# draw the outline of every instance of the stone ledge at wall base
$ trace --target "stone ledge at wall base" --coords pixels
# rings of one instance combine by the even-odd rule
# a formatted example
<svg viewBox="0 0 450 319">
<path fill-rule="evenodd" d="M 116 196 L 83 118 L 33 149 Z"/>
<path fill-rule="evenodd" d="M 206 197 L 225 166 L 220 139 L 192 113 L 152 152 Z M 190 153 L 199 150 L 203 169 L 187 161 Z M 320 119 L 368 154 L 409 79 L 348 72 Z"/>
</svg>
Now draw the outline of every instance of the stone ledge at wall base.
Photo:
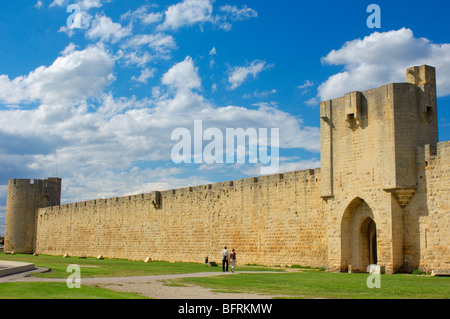
<svg viewBox="0 0 450 319">
<path fill-rule="evenodd" d="M 363 273 L 365 272 L 371 274 L 386 274 L 386 270 L 385 266 L 373 264 L 372 264 L 368 266 L 365 271 L 362 271 L 359 269 L 354 268 L 352 265 L 348 265 L 348 273 Z"/>
<path fill-rule="evenodd" d="M 431 275 L 432 276 L 450 276 L 450 270 L 432 270 Z"/>
<path fill-rule="evenodd" d="M 36 269 L 35 264 L 31 263 L 20 262 L 12 261 L 0 261 L 0 277 L 8 276 L 11 275 Z"/>
</svg>

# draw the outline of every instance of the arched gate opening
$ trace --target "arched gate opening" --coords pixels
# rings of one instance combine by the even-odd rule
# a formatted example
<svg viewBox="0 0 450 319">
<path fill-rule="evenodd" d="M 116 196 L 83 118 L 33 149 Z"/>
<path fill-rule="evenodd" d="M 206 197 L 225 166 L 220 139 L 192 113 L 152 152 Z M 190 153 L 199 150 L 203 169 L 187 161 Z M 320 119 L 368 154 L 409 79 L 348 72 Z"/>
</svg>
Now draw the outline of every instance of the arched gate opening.
<svg viewBox="0 0 450 319">
<path fill-rule="evenodd" d="M 371 264 L 377 264 L 377 232 L 376 225 L 372 210 L 365 201 L 358 197 L 353 200 L 348 206 L 344 212 L 341 224 L 341 271 L 347 271 L 351 265 L 354 272 L 366 272 L 367 267 Z"/>
</svg>

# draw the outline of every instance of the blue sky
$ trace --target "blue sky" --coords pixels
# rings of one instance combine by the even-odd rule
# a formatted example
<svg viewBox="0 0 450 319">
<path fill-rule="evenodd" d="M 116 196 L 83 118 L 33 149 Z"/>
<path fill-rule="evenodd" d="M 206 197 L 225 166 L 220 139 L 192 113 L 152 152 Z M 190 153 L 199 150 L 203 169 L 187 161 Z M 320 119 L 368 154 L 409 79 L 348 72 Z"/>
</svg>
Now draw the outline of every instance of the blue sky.
<svg viewBox="0 0 450 319">
<path fill-rule="evenodd" d="M 280 128 L 280 172 L 318 167 L 320 162 L 319 117 L 319 102 L 355 90 L 364 90 L 392 82 L 405 82 L 405 68 L 426 63 L 437 67 L 439 133 L 440 141 L 450 140 L 450 44 L 447 14 L 450 10 L 449 1 L 407 1 L 352 1 L 186 0 L 156 1 L 78 0 L 0 1 L 0 234 L 4 233 L 7 181 L 13 178 L 44 178 L 57 175 L 63 179 L 63 203 L 125 195 L 258 176 L 261 164 L 174 164 L 170 152 L 176 142 L 170 139 L 175 128 L 192 128 L 194 120 L 202 120 L 204 127 L 225 128 Z M 366 22 L 370 14 L 366 9 L 372 3 L 379 5 L 381 12 L 381 28 L 369 28 Z M 69 28 L 67 7 L 72 4 L 79 5 L 75 28 Z"/>
</svg>

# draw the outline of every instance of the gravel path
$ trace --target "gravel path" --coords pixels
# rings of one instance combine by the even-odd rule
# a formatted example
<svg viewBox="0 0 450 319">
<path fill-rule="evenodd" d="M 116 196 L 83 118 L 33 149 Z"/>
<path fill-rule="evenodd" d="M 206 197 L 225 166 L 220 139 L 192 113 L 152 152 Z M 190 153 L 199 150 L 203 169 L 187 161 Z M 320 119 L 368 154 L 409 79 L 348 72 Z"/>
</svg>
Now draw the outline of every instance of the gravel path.
<svg viewBox="0 0 450 319">
<path fill-rule="evenodd" d="M 125 277 L 101 278 L 81 278 L 81 285 L 96 285 L 100 287 L 122 292 L 130 292 L 156 299 L 271 299 L 278 296 L 264 295 L 244 293 L 218 293 L 214 292 L 210 289 L 192 285 L 183 287 L 173 286 L 165 286 L 163 281 L 173 279 L 195 277 L 222 276 L 234 275 L 242 273 L 263 273 L 259 272 L 244 271 L 240 272 L 238 271 L 234 273 L 211 272 L 184 274 Z M 54 279 L 38 278 L 30 276 L 30 272 L 37 272 L 35 270 L 18 274 L 0 278 L 0 283 L 7 282 L 66 282 L 66 279 Z M 37 271 L 43 272 L 48 269 L 38 268 Z M 273 274 L 278 272 L 269 272 Z"/>
</svg>

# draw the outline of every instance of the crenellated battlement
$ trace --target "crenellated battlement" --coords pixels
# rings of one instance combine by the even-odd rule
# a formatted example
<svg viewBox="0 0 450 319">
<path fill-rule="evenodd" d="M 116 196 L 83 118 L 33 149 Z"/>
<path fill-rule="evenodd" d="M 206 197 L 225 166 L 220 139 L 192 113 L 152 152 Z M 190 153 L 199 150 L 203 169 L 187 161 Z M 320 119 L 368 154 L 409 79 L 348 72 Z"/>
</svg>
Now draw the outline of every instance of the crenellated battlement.
<svg viewBox="0 0 450 319">
<path fill-rule="evenodd" d="M 289 263 L 311 263 L 311 257 L 315 266 L 325 266 L 324 256 L 325 222 L 323 213 L 319 210 L 321 200 L 318 194 L 320 182 L 320 169 L 308 169 L 304 170 L 217 183 L 104 199 L 99 199 L 39 209 L 38 214 L 39 233 L 37 250 L 42 253 L 75 255 L 80 250 L 77 248 L 82 237 L 85 247 L 82 254 L 139 259 L 146 255 L 152 255 L 155 259 L 175 261 L 204 259 L 204 254 L 213 256 L 218 241 L 240 241 L 241 259 L 259 263 L 263 253 L 258 247 L 264 245 L 268 251 L 274 253 L 269 262 L 276 265 L 279 254 L 284 254 L 295 247 L 303 247 L 310 252 L 292 259 Z M 285 232 L 290 232 L 290 225 L 300 219 L 305 220 L 308 224 L 308 231 L 300 230 L 298 234 L 292 233 L 292 238 L 303 238 L 304 243 L 299 246 L 297 241 L 287 241 L 284 248 L 280 250 L 278 237 Z M 65 224 L 69 219 L 73 235 L 80 239 L 68 242 L 53 226 Z M 118 235 L 121 239 L 119 244 L 114 249 L 105 243 L 113 242 Z M 97 243 L 99 237 L 105 241 L 99 246 L 90 243 Z M 254 231 L 258 228 L 265 229 L 261 235 Z M 49 230 L 49 222 L 52 226 Z"/>
<path fill-rule="evenodd" d="M 173 197 L 177 200 L 179 197 L 194 196 L 202 192 L 207 196 L 212 196 L 221 192 L 234 192 L 238 191 L 242 192 L 248 189 L 257 189 L 263 186 L 267 188 L 277 187 L 280 185 L 290 183 L 305 183 L 306 186 L 309 183 L 320 183 L 320 168 L 315 169 L 309 169 L 256 177 L 252 177 L 233 181 L 215 183 L 204 185 L 194 186 L 140 194 L 128 195 L 120 197 L 104 198 L 65 204 L 41 208 L 40 212 L 44 213 L 55 212 L 57 211 L 61 213 L 75 208 L 86 207 L 90 208 L 101 207 L 105 207 L 113 205 L 129 204 L 133 202 L 146 202 L 153 205 L 157 210 L 162 205 L 161 201 L 165 199 Z"/>
</svg>

